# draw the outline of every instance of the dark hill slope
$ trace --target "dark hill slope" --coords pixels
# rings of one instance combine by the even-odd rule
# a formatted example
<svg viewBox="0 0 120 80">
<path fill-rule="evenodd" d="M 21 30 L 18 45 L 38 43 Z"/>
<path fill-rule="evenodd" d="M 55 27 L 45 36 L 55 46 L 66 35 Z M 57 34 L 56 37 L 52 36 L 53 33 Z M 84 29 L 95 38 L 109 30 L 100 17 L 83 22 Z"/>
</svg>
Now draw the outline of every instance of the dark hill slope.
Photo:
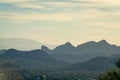
<svg viewBox="0 0 120 80">
<path fill-rule="evenodd" d="M 54 58 L 45 52 L 41 50 L 37 50 L 27 51 L 19 51 L 14 49 L 10 49 L 8 50 L 4 53 L 5 54 L 0 55 L 0 61 L 1 63 L 0 64 L 7 62 L 13 63 L 14 64 L 18 66 L 24 67 L 28 67 L 32 68 L 36 67 L 37 68 L 45 68 L 58 67 L 63 66 L 69 64 L 66 62 L 60 61 Z"/>
<path fill-rule="evenodd" d="M 79 63 L 72 65 L 71 65 L 69 69 L 74 70 L 87 71 L 105 71 L 110 69 L 114 69 L 117 68 L 115 64 L 115 62 L 112 58 L 104 57 L 96 57 L 94 58 L 89 60 L 85 62 Z"/>
</svg>

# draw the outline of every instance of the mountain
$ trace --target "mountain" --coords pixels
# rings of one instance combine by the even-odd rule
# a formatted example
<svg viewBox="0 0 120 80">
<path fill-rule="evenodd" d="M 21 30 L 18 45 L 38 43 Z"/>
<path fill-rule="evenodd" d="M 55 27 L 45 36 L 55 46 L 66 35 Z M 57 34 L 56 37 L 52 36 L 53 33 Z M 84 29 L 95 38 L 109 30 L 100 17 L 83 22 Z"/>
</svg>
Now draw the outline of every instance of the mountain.
<svg viewBox="0 0 120 80">
<path fill-rule="evenodd" d="M 120 53 L 118 53 L 110 55 L 110 58 L 112 58 L 116 60 L 120 59 Z"/>
<path fill-rule="evenodd" d="M 69 67 L 70 70 L 85 71 L 104 71 L 112 69 L 116 69 L 117 68 L 115 64 L 115 62 L 112 58 L 106 57 L 96 57 L 94 58 L 89 60 L 81 63 L 74 64 Z"/>
<path fill-rule="evenodd" d="M 41 50 L 42 50 L 49 54 L 52 54 L 52 50 L 51 50 L 47 47 L 43 45 L 41 46 Z"/>
<path fill-rule="evenodd" d="M 113 54 L 119 53 L 120 51 L 120 47 L 118 46 L 109 44 L 106 40 L 102 40 L 97 42 L 91 41 L 87 42 L 77 46 L 78 47 L 74 47 L 71 43 L 68 42 L 64 44 L 59 46 L 52 50 L 49 49 L 48 51 L 48 49 L 46 50 L 44 49 L 43 51 L 47 52 L 48 54 L 50 50 L 50 54 L 51 52 L 52 54 L 52 56 L 58 58 L 56 59 L 61 59 L 67 61 L 75 63 L 80 62 L 86 61 L 95 57 L 100 56 L 109 56 Z"/>
<path fill-rule="evenodd" d="M 4 53 L 4 52 L 7 50 L 4 49 L 0 50 L 0 55 Z"/>
<path fill-rule="evenodd" d="M 106 40 L 102 40 L 98 42 L 93 42 L 93 41 L 82 44 L 77 46 L 76 49 L 80 51 L 82 52 L 80 53 L 102 53 L 103 56 L 103 54 L 107 56 L 112 54 L 120 52 L 120 47 L 117 47 L 119 46 L 109 44 Z"/>
<path fill-rule="evenodd" d="M 64 55 L 69 54 L 67 55 L 72 54 L 74 53 L 72 53 L 75 49 L 75 48 L 70 42 L 66 42 L 68 43 L 63 44 L 59 46 L 58 46 L 52 50 L 45 46 L 42 46 L 41 50 L 42 50 L 48 53 L 50 52 L 50 53 L 54 54 L 58 53 L 56 54 L 66 54 Z"/>
<path fill-rule="evenodd" d="M 21 67 L 36 68 L 42 68 L 40 69 L 45 68 L 50 68 L 63 66 L 68 64 L 67 62 L 61 61 L 54 58 L 50 55 L 43 51 L 38 49 L 39 50 L 25 51 L 19 51 L 15 49 L 10 49 L 4 52 L 4 53 L 0 55 L 0 62 L 1 62 L 0 64 L 8 63 L 8 62 L 16 65 L 17 66 Z"/>
<path fill-rule="evenodd" d="M 56 46 L 52 45 L 46 44 L 40 42 L 28 39 L 20 38 L 9 38 L 7 39 L 0 39 L 0 49 L 8 49 L 12 48 L 20 50 L 31 50 L 38 49 L 43 45 L 45 45 L 52 49 Z"/>
<path fill-rule="evenodd" d="M 70 42 L 68 42 L 64 44 L 59 46 L 54 49 L 53 48 L 53 53 L 68 54 L 72 53 L 73 55 L 72 51 L 73 52 L 75 48 Z"/>
<path fill-rule="evenodd" d="M 83 54 L 92 53 L 102 53 L 106 55 L 110 55 L 111 54 L 120 52 L 120 47 L 113 45 L 109 44 L 106 40 L 102 40 L 98 42 L 96 42 L 92 41 L 84 43 L 84 44 L 79 45 L 76 47 L 75 47 L 70 43 L 68 42 L 63 45 L 61 45 L 57 47 L 53 50 L 53 53 L 56 53 L 59 54 L 57 53 L 64 54 L 79 55 Z"/>
</svg>

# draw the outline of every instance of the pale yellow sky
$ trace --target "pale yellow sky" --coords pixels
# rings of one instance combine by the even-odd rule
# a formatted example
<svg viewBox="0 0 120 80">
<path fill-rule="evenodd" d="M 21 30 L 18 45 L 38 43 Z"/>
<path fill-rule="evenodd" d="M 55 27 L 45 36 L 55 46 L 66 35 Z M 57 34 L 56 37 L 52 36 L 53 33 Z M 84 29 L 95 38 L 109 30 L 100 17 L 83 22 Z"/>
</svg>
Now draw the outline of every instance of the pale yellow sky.
<svg viewBox="0 0 120 80">
<path fill-rule="evenodd" d="M 34 40 L 39 41 L 44 43 L 55 44 L 59 44 L 67 42 L 70 42 L 75 45 L 80 44 L 84 42 L 93 40 L 94 41 L 98 41 L 102 39 L 106 39 L 109 43 L 120 45 L 120 18 L 120 0 L 45 0 L 47 1 L 41 0 L 0 0 L 0 38 L 25 38 Z"/>
</svg>

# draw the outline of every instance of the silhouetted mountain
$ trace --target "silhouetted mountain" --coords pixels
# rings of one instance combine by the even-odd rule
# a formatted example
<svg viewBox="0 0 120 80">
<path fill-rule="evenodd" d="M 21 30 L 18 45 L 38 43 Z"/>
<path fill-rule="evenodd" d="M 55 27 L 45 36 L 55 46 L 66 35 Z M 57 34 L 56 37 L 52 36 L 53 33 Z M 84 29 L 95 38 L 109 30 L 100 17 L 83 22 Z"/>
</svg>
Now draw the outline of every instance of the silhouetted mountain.
<svg viewBox="0 0 120 80">
<path fill-rule="evenodd" d="M 116 60 L 120 59 L 120 53 L 118 53 L 110 55 L 110 57 Z"/>
<path fill-rule="evenodd" d="M 67 61 L 72 62 L 76 63 L 74 62 L 79 62 L 86 61 L 97 56 L 110 56 L 112 54 L 119 53 L 120 51 L 120 47 L 117 47 L 119 46 L 109 44 L 106 40 L 102 40 L 98 42 L 96 42 L 92 41 L 84 43 L 84 44 L 79 45 L 76 47 L 75 47 L 70 43 L 68 42 L 64 44 L 59 46 L 52 50 L 49 50 L 48 49 L 46 50 L 44 49 L 45 52 L 50 53 L 48 52 L 50 51 L 51 54 L 52 52 L 52 56 L 56 57 L 57 59 L 61 59 Z"/>
<path fill-rule="evenodd" d="M 65 54 L 69 53 L 69 55 L 72 51 L 73 52 L 75 47 L 69 42 L 66 43 L 57 47 L 53 50 L 53 53 L 58 53 L 63 54 L 67 53 Z M 72 54 L 73 54 L 74 53 L 72 53 Z"/>
<path fill-rule="evenodd" d="M 45 52 L 41 50 L 37 50 L 27 51 L 19 51 L 14 49 L 10 49 L 6 51 L 1 55 L 0 56 L 0 63 L 1 61 L 0 65 L 1 64 L 8 62 L 16 65 L 22 67 L 39 68 L 49 68 L 63 66 L 68 64 L 69 63 L 57 60 Z"/>
<path fill-rule="evenodd" d="M 76 47 L 77 50 L 81 51 L 81 53 L 102 53 L 102 56 L 103 54 L 107 56 L 118 52 L 120 51 L 120 47 L 113 45 L 112 45 L 108 43 L 104 40 L 102 40 L 98 42 L 88 42 L 83 44 Z"/>
<path fill-rule="evenodd" d="M 20 50 L 31 50 L 38 49 L 43 45 L 45 45 L 52 49 L 56 46 L 52 45 L 51 45 L 43 43 L 36 41 L 28 39 L 20 38 L 10 38 L 6 39 L 0 39 L 0 49 L 8 49 L 12 48 Z"/>
<path fill-rule="evenodd" d="M 0 50 L 0 55 L 4 53 L 4 52 L 7 50 L 4 49 Z"/>
<path fill-rule="evenodd" d="M 42 50 L 49 54 L 52 54 L 52 49 L 51 51 L 48 47 L 44 46 L 41 46 L 41 50 Z"/>
<path fill-rule="evenodd" d="M 82 71 L 104 71 L 112 69 L 116 69 L 117 68 L 115 64 L 115 62 L 112 58 L 104 57 L 96 57 L 94 58 L 89 60 L 85 62 L 75 64 L 70 66 L 69 69 L 72 70 L 76 70 L 79 71 L 77 70 Z"/>
</svg>

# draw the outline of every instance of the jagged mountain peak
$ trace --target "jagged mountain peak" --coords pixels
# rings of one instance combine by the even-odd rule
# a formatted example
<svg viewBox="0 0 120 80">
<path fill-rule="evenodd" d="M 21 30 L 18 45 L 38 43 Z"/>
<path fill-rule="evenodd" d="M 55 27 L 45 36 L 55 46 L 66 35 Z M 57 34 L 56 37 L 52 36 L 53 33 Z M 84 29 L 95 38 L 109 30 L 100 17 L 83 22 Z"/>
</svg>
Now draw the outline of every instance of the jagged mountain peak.
<svg viewBox="0 0 120 80">
<path fill-rule="evenodd" d="M 41 50 L 46 49 L 50 49 L 46 46 L 42 45 L 41 48 Z"/>
<path fill-rule="evenodd" d="M 43 45 L 41 46 L 41 50 L 42 50 L 49 54 L 52 54 L 52 50 L 47 47 Z"/>
<path fill-rule="evenodd" d="M 90 41 L 85 43 L 84 43 L 77 46 L 77 47 L 86 46 L 93 45 L 97 43 L 94 41 Z"/>
<path fill-rule="evenodd" d="M 104 40 L 97 41 L 99 42 L 91 41 L 78 45 L 77 47 L 85 46 L 89 47 L 92 46 L 101 45 L 105 46 L 103 45 L 110 45 L 107 41 L 103 39 Z"/>
<path fill-rule="evenodd" d="M 69 46 L 73 46 L 70 42 L 67 42 L 63 45 Z"/>
<path fill-rule="evenodd" d="M 53 50 L 53 53 L 60 53 L 58 52 L 63 53 L 70 53 L 72 49 L 73 51 L 75 47 L 69 42 L 66 43 L 61 45 L 57 47 Z"/>
<path fill-rule="evenodd" d="M 104 39 L 99 41 L 96 43 L 103 44 L 110 44 L 105 40 Z"/>
<path fill-rule="evenodd" d="M 54 49 L 54 50 L 58 48 L 70 48 L 68 47 L 72 48 L 70 47 L 74 48 L 74 47 L 70 42 L 66 42 L 66 43 L 59 46 Z"/>
</svg>

